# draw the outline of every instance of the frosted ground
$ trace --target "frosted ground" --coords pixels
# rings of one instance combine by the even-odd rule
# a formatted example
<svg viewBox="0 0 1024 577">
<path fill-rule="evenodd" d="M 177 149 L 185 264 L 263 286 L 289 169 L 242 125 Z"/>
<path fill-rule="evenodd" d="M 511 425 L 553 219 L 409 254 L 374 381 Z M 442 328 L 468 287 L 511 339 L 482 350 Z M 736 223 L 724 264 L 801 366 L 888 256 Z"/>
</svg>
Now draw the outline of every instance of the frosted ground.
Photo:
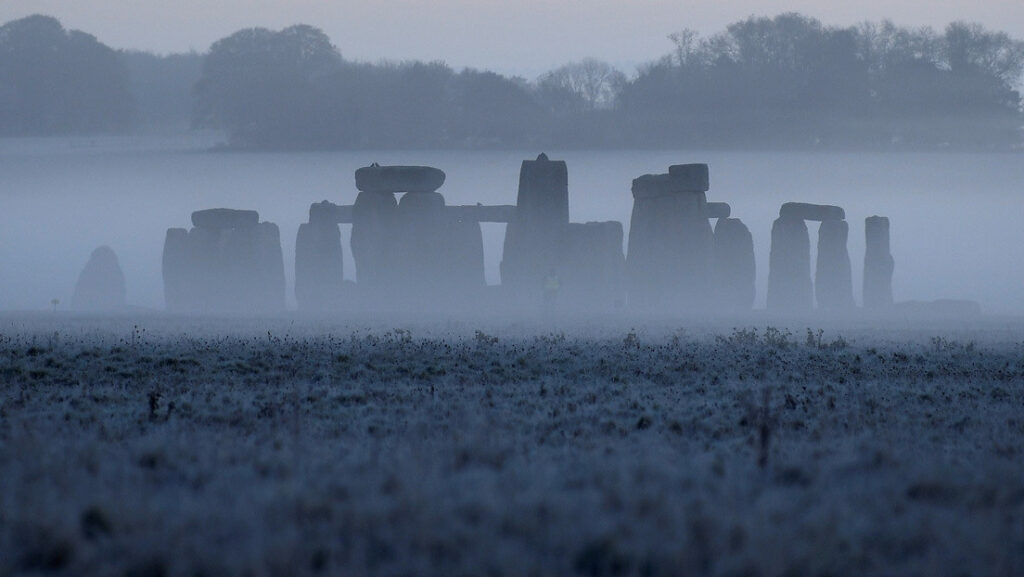
<svg viewBox="0 0 1024 577">
<path fill-rule="evenodd" d="M 757 317 L 743 325 L 615 319 L 547 324 L 532 322 L 270 318 L 262 319 L 95 318 L 11 313 L 0 319 L 0 574 L 121 575 L 1021 575 L 1024 571 L 1024 321 L 987 318 L 952 324 L 891 321 L 789 322 Z"/>
</svg>

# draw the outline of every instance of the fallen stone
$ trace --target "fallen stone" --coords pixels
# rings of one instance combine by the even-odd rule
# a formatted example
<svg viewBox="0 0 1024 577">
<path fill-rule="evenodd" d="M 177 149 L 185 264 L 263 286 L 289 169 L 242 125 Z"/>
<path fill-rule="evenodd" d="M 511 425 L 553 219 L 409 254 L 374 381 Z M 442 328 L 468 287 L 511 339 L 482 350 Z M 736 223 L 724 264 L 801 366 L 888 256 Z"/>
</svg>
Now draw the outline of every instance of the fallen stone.
<svg viewBox="0 0 1024 577">
<path fill-rule="evenodd" d="M 432 167 L 424 166 L 382 166 L 375 164 L 370 166 L 357 169 L 355 173 L 356 189 L 362 192 L 394 193 L 409 192 L 433 192 L 442 186 L 445 181 L 446 175 L 442 170 Z"/>
<path fill-rule="evenodd" d="M 216 208 L 192 212 L 191 220 L 194 227 L 215 230 L 221 230 L 234 228 L 253 227 L 259 223 L 259 216 L 257 211 L 249 210 L 239 210 L 223 208 Z"/>
<path fill-rule="evenodd" d="M 845 220 L 845 212 L 843 208 L 836 206 L 794 202 L 787 202 L 780 207 L 779 217 L 800 219 L 814 221 Z"/>
</svg>

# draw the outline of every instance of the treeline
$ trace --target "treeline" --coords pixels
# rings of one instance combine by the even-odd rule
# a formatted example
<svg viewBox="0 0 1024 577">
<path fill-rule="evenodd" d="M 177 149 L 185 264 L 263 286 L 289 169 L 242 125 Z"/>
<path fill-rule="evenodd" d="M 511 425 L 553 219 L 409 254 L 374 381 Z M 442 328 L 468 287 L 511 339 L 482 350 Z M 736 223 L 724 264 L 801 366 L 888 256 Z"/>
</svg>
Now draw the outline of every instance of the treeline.
<svg viewBox="0 0 1024 577">
<path fill-rule="evenodd" d="M 567 64 L 531 80 L 471 69 L 455 70 L 440 62 L 363 63 L 346 60 L 323 32 L 305 24 L 275 31 L 258 28 L 242 30 L 216 42 L 206 54 L 160 56 L 113 51 L 84 33 L 64 30 L 55 19 L 37 16 L 0 26 L 0 134 L 53 134 L 88 131 L 147 130 L 187 126 L 225 130 L 233 147 L 256 149 L 446 147 L 820 147 L 1020 149 L 1024 117 L 1019 89 L 1024 68 L 1024 43 L 973 24 L 952 23 L 943 31 L 902 28 L 888 22 L 839 29 L 796 13 L 770 18 L 750 17 L 706 38 L 688 29 L 670 36 L 672 51 L 629 76 L 593 58 Z"/>
<path fill-rule="evenodd" d="M 201 74 L 204 55 L 182 54 L 162 56 L 141 52 L 116 51 L 85 32 L 64 29 L 59 21 L 51 17 L 37 15 L 10 22 L 0 27 L 0 136 L 33 136 L 187 130 L 191 125 L 192 89 Z"/>
</svg>

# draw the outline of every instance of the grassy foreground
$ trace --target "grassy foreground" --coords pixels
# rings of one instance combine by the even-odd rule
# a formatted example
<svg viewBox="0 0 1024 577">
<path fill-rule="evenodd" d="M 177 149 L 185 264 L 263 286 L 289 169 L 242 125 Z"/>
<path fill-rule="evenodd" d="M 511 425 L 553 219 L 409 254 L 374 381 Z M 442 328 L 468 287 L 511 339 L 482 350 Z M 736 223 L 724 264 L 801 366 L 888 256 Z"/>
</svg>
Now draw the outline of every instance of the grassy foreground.
<svg viewBox="0 0 1024 577">
<path fill-rule="evenodd" d="M 80 320 L 66 324 L 21 319 L 0 325 L 0 576 L 27 574 L 158 576 L 243 575 L 1024 575 L 1024 331 L 982 333 L 982 339 L 961 340 L 940 331 L 836 331 L 720 328 L 695 332 L 617 328 L 554 331 L 459 325 L 404 330 L 213 320 L 200 327 L 159 318 L 143 323 Z"/>
</svg>

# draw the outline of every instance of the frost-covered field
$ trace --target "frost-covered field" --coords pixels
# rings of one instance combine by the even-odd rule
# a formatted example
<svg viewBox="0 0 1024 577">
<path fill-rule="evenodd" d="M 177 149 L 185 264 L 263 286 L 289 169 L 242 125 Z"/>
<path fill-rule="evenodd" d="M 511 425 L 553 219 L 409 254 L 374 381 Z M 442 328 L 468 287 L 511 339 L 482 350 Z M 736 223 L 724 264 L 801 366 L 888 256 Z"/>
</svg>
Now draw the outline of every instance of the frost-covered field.
<svg viewBox="0 0 1024 577">
<path fill-rule="evenodd" d="M 1024 575 L 1024 324 L 1017 320 L 929 326 L 800 323 L 789 326 L 760 320 L 747 325 L 619 321 L 540 325 L 525 323 L 278 319 L 197 321 L 162 317 L 94 319 L 42 315 L 0 316 L 0 575 L 31 573 L 144 576 L 177 575 Z"/>
</svg>

